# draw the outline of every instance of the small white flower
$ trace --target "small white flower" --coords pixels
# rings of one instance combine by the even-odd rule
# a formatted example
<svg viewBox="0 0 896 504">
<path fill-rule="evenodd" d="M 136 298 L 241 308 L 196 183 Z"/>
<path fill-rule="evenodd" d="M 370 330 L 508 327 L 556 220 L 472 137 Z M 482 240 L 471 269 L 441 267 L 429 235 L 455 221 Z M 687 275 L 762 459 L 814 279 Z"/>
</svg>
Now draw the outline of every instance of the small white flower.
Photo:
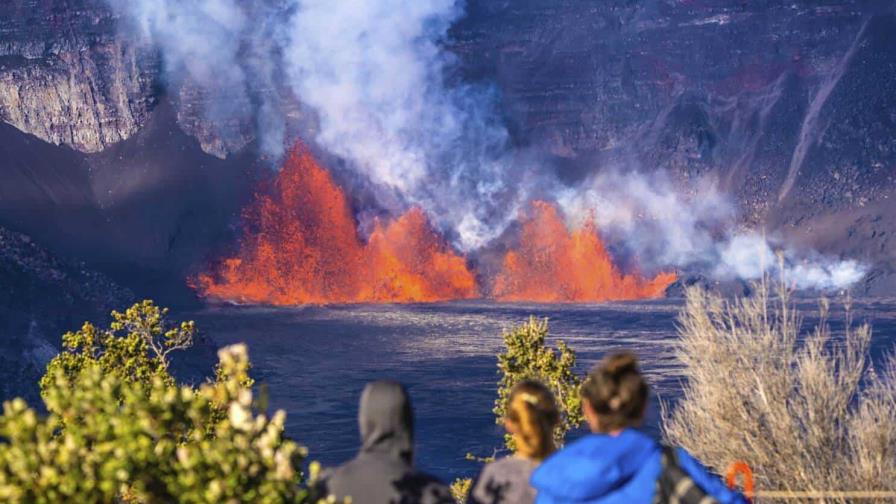
<svg viewBox="0 0 896 504">
<path fill-rule="evenodd" d="M 251 415 L 247 408 L 235 402 L 230 404 L 228 412 L 228 418 L 235 429 L 246 430 L 251 427 L 250 423 Z"/>
</svg>

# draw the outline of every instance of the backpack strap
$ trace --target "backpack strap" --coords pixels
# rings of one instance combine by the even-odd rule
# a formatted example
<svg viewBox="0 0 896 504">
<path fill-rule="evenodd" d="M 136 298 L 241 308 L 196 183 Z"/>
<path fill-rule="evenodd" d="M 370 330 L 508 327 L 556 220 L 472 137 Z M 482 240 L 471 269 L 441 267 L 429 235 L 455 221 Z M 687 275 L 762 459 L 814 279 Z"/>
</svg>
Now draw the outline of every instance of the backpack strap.
<svg viewBox="0 0 896 504">
<path fill-rule="evenodd" d="M 662 467 L 660 476 L 657 481 L 657 488 L 655 493 L 654 504 L 718 504 L 717 500 L 705 492 L 684 469 L 680 467 L 676 448 L 662 443 L 661 448 L 661 463 Z"/>
</svg>

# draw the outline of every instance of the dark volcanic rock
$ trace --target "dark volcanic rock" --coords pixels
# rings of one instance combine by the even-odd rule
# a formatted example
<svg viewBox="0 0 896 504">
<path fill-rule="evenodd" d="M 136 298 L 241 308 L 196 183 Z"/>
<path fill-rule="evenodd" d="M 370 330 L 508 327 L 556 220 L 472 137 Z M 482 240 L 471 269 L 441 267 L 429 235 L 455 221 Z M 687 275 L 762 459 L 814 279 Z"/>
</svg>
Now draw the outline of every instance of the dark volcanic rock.
<svg viewBox="0 0 896 504">
<path fill-rule="evenodd" d="M 28 235 L 42 246 L 65 258 L 82 261 L 131 288 L 142 298 L 149 297 L 167 304 L 189 302 L 195 298 L 185 284 L 185 278 L 232 240 L 240 211 L 252 195 L 258 173 L 271 172 L 250 155 L 232 156 L 225 160 L 206 154 L 195 139 L 188 136 L 178 127 L 174 111 L 164 100 L 153 110 L 142 129 L 126 141 L 119 142 L 100 153 L 86 155 L 63 146 L 55 146 L 23 133 L 8 125 L 0 124 L 0 167 L 4 182 L 0 187 L 0 225 Z"/>
<path fill-rule="evenodd" d="M 63 260 L 40 247 L 30 237 L 0 227 L 0 402 L 15 396 L 25 397 L 32 406 L 39 404 L 38 382 L 48 363 L 60 350 L 61 337 L 65 332 L 79 329 L 86 320 L 106 327 L 112 310 L 124 310 L 137 300 L 132 291 L 122 287 L 106 276 L 90 269 L 83 263 Z M 211 375 L 215 359 L 214 343 L 200 331 L 192 348 L 171 355 L 171 371 L 183 382 L 196 383 Z"/>
<path fill-rule="evenodd" d="M 466 16 L 452 28 L 448 48 L 458 55 L 459 70 L 449 78 L 496 84 L 515 143 L 551 152 L 557 162 L 550 166 L 570 186 L 604 167 L 668 171 L 684 193 L 697 198 L 695 181 L 710 178 L 731 194 L 741 211 L 742 223 L 830 255 L 862 259 L 873 266 L 864 290 L 881 294 L 896 282 L 896 250 L 890 241 L 896 218 L 896 22 L 892 0 L 809 1 L 665 0 L 583 2 L 579 0 L 468 0 Z M 16 0 L 3 5 L 0 20 L 0 118 L 53 144 L 64 144 L 90 155 L 46 144 L 0 124 L 0 174 L 0 224 L 25 232 L 61 255 L 87 259 L 118 280 L 156 292 L 229 238 L 235 217 L 251 191 L 256 171 L 251 153 L 253 129 L 239 122 L 213 125 L 203 117 L 206 95 L 188 82 L 160 94 L 159 56 L 128 36 L 102 0 Z"/>
<path fill-rule="evenodd" d="M 880 295 L 892 295 L 892 288 L 896 282 L 896 250 L 890 241 L 896 229 L 896 86 L 896 14 L 870 17 L 854 40 L 851 53 L 836 63 L 841 66 L 828 94 L 819 97 L 811 104 L 817 111 L 817 119 L 811 123 L 807 120 L 801 126 L 806 136 L 805 154 L 801 162 L 794 156 L 787 168 L 792 171 L 793 184 L 770 216 L 769 224 L 798 239 L 807 246 L 848 257 L 860 258 L 873 266 L 865 282 L 865 291 Z"/>
<path fill-rule="evenodd" d="M 59 350 L 63 332 L 78 328 L 86 320 L 102 321 L 107 318 L 111 310 L 128 307 L 135 297 L 132 292 L 117 285 L 107 277 L 89 269 L 82 263 L 63 261 L 38 246 L 27 236 L 0 228 L 0 395 L 4 400 L 14 395 L 24 395 L 33 405 L 37 398 L 37 383 L 47 363 Z"/>
<path fill-rule="evenodd" d="M 164 88 L 161 59 L 156 49 L 113 13 L 105 0 L 13 0 L 0 6 L 0 120 L 56 145 L 65 145 L 86 153 L 99 152 L 111 145 L 131 137 L 145 125 Z M 245 118 L 227 122 L 210 120 L 205 113 L 209 99 L 194 83 L 178 83 L 170 93 L 177 96 L 176 105 L 179 124 L 186 133 L 198 139 L 204 151 L 221 158 L 242 150 L 254 141 L 254 130 Z"/>
<path fill-rule="evenodd" d="M 686 181 L 713 170 L 748 203 L 757 192 L 770 204 L 786 178 L 787 166 L 799 141 L 798 134 L 819 87 L 838 73 L 841 65 L 864 81 L 865 90 L 856 89 L 849 99 L 873 120 L 858 125 L 861 129 L 879 122 L 879 116 L 890 114 L 862 99 L 866 90 L 884 97 L 893 82 L 860 56 L 843 60 L 857 38 L 868 53 L 882 51 L 877 60 L 893 57 L 894 50 L 867 39 L 896 31 L 896 26 L 886 11 L 890 2 L 795 2 L 791 3 L 722 1 L 704 2 L 637 2 L 613 0 L 599 4 L 573 1 L 530 0 L 515 2 L 470 2 L 468 16 L 455 27 L 453 48 L 462 58 L 466 77 L 496 81 L 503 94 L 505 108 L 515 125 L 518 141 L 543 143 L 558 156 L 583 160 L 584 172 L 621 159 L 648 169 L 666 168 Z M 861 31 L 866 22 L 876 28 Z"/>
<path fill-rule="evenodd" d="M 720 281 L 708 278 L 704 275 L 698 274 L 688 274 L 684 273 L 680 275 L 678 280 L 670 285 L 664 293 L 667 298 L 684 298 L 688 289 L 692 287 L 697 287 L 712 292 L 720 294 L 725 297 L 737 297 L 749 296 L 753 293 L 753 288 L 749 283 L 742 280 L 734 280 Z"/>
<path fill-rule="evenodd" d="M 205 153 L 197 141 L 184 133 L 177 125 L 174 109 L 163 102 L 153 113 L 145 128 L 133 137 L 102 152 L 84 157 L 90 168 L 91 186 L 98 206 L 105 217 L 110 236 L 100 237 L 98 249 L 102 269 L 121 281 L 140 285 L 134 288 L 143 296 L 162 297 L 170 302 L 193 300 L 193 292 L 186 287 L 185 278 L 203 266 L 233 240 L 238 230 L 238 217 L 256 188 L 259 177 L 275 173 L 266 163 L 255 158 L 251 151 L 221 159 Z"/>
</svg>

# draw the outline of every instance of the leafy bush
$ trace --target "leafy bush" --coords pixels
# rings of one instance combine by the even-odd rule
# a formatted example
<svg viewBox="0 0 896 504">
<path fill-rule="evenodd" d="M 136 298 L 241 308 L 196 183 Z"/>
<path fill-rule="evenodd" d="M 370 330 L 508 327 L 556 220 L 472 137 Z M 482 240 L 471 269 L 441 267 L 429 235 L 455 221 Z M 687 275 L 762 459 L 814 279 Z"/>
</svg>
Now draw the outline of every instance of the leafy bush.
<svg viewBox="0 0 896 504">
<path fill-rule="evenodd" d="M 5 403 L 0 423 L 0 462 L 0 501 L 16 503 L 110 502 L 261 503 L 305 502 L 307 498 L 298 469 L 306 450 L 283 437 L 284 413 L 280 410 L 270 418 L 257 410 L 250 387 L 248 355 L 243 344 L 220 350 L 216 381 L 196 388 L 175 385 L 167 371 L 167 351 L 187 344 L 192 336 L 192 322 L 167 330 L 163 311 L 146 302 L 116 316 L 110 331 L 101 331 L 88 324 L 80 331 L 66 335 L 66 352 L 54 359 L 41 383 L 43 397 L 50 415 L 43 419 L 20 399 Z"/>
<path fill-rule="evenodd" d="M 534 379 L 540 381 L 550 388 L 554 395 L 561 413 L 561 421 L 554 434 L 558 446 L 562 446 L 566 433 L 583 422 L 579 392 L 581 380 L 573 371 L 576 359 L 575 352 L 562 341 L 558 342 L 556 350 L 547 346 L 548 323 L 547 319 L 539 321 L 533 316 L 528 321 L 503 333 L 503 338 L 506 349 L 504 353 L 498 356 L 498 369 L 501 376 L 498 385 L 498 396 L 495 403 L 494 411 L 497 423 L 501 424 L 506 414 L 506 405 L 514 385 L 525 379 Z M 505 443 L 508 449 L 513 450 L 513 440 L 509 434 L 505 434 Z"/>
<path fill-rule="evenodd" d="M 63 335 L 63 351 L 48 364 L 47 372 L 40 381 L 42 395 L 55 384 L 57 371 L 62 372 L 73 386 L 77 384 L 76 378 L 85 367 L 97 366 L 104 375 L 114 373 L 127 382 L 141 382 L 147 392 L 156 377 L 169 385 L 174 385 L 174 380 L 168 372 L 168 353 L 192 346 L 195 324 L 191 321 L 183 322 L 175 327 L 170 327 L 166 320 L 168 310 L 157 307 L 152 301 L 147 300 L 133 305 L 123 313 L 112 311 L 112 322 L 109 329 L 103 330 L 86 321 L 80 330 Z"/>
<path fill-rule="evenodd" d="M 547 346 L 548 324 L 547 319 L 538 321 L 533 315 L 529 320 L 503 333 L 502 337 L 505 345 L 505 352 L 498 355 L 498 372 L 500 376 L 494 410 L 497 424 L 502 424 L 506 414 L 506 406 L 513 388 L 519 382 L 526 379 L 539 380 L 550 388 L 554 395 L 561 413 L 561 421 L 554 433 L 555 440 L 558 446 L 562 446 L 566 434 L 569 430 L 578 426 L 584 421 L 579 393 L 581 379 L 573 373 L 576 358 L 574 351 L 561 341 L 557 343 L 557 350 Z M 464 503 L 472 485 L 471 478 L 458 478 L 451 485 L 452 494 L 458 503 Z M 514 443 L 511 435 L 505 434 L 505 448 L 514 452 Z M 468 459 L 486 462 L 494 460 L 494 456 L 480 459 L 468 453 Z"/>
<path fill-rule="evenodd" d="M 881 374 L 869 367 L 870 328 L 866 325 L 854 327 L 848 316 L 843 339 L 833 338 L 827 320 L 828 302 L 821 300 L 822 319 L 818 326 L 800 342 L 801 317 L 790 302 L 785 288 L 772 295 L 765 284 L 759 284 L 753 296 L 729 302 L 698 289 L 689 290 L 680 318 L 678 355 L 684 366 L 685 385 L 683 396 L 674 409 L 664 413 L 664 433 L 673 442 L 683 446 L 715 468 L 723 471 L 733 460 L 746 460 L 754 470 L 757 487 L 779 490 L 896 490 L 896 361 L 892 357 Z"/>
<path fill-rule="evenodd" d="M 450 490 L 453 498 L 458 504 L 462 504 L 466 503 L 468 495 L 472 488 L 472 478 L 459 478 L 451 483 Z"/>
</svg>

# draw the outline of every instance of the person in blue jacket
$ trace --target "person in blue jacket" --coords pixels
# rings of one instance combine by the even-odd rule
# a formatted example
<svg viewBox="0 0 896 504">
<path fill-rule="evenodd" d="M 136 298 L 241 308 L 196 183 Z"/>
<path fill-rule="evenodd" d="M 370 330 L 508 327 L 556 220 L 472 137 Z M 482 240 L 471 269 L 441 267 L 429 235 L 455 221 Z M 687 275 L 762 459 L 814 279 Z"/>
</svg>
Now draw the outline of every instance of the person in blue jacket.
<svg viewBox="0 0 896 504">
<path fill-rule="evenodd" d="M 530 484 L 537 490 L 536 504 L 577 503 L 653 503 L 657 493 L 657 481 L 662 471 L 662 448 L 658 442 L 636 429 L 643 420 L 649 392 L 647 384 L 639 370 L 636 357 L 630 353 L 621 353 L 607 357 L 591 371 L 581 390 L 584 415 L 592 433 L 560 450 L 544 461 L 533 473 Z M 723 504 L 748 502 L 741 494 L 726 488 L 720 479 L 709 472 L 706 468 L 683 449 L 677 448 L 678 466 L 710 497 Z"/>
</svg>

